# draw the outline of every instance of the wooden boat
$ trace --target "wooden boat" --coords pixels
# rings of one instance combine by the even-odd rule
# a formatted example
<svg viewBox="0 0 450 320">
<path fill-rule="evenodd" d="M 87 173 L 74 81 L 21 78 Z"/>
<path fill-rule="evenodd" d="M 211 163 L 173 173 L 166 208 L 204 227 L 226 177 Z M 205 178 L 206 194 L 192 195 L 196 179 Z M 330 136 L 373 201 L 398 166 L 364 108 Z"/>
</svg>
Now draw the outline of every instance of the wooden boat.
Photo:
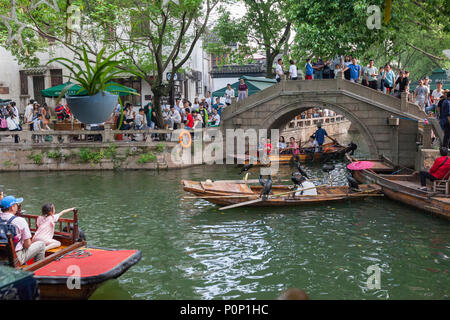
<svg viewBox="0 0 450 320">
<path fill-rule="evenodd" d="M 335 143 L 330 143 L 322 145 L 322 151 L 313 153 L 306 152 L 306 149 L 302 149 L 298 155 L 291 154 L 287 154 L 269 155 L 267 163 L 272 162 L 277 162 L 281 165 L 287 165 L 296 161 L 300 161 L 302 163 L 309 162 L 320 161 L 324 162 L 330 159 L 336 159 L 344 157 L 344 155 L 352 150 L 353 146 L 343 146 L 339 144 Z M 234 156 L 238 163 L 248 164 L 253 162 L 255 166 L 261 166 L 266 165 L 257 159 L 256 164 L 247 153 L 246 155 L 242 156 Z"/>
<path fill-rule="evenodd" d="M 33 276 L 33 273 L 0 265 L 0 300 L 35 300 L 39 298 L 39 294 L 38 285 L 36 280 Z"/>
<path fill-rule="evenodd" d="M 376 160 L 366 160 L 373 162 L 374 166 L 370 169 L 358 171 L 353 171 L 353 176 L 359 183 L 374 183 L 380 186 L 384 194 L 391 199 L 420 209 L 448 219 L 450 218 L 450 199 L 447 195 L 438 193 L 419 190 L 420 186 L 420 178 L 418 172 L 407 168 L 399 168 L 387 159 L 385 158 Z M 353 162 L 358 161 L 347 155 L 347 160 Z"/>
<path fill-rule="evenodd" d="M 77 213 L 74 209 L 74 219 L 60 218 L 55 227 L 54 239 L 61 241 L 61 246 L 47 251 L 45 259 L 36 262 L 28 261 L 25 265 L 21 265 L 16 256 L 12 239 L 5 245 L 0 243 L 0 259 L 6 260 L 10 266 L 32 272 L 39 285 L 41 299 L 56 299 L 60 300 L 73 299 L 88 299 L 102 283 L 110 279 L 117 278 L 138 262 L 141 258 L 141 252 L 137 250 L 120 250 L 88 246 L 86 241 L 80 240 L 78 224 Z M 35 215 L 19 214 L 26 219 L 32 233 L 36 231 L 36 221 L 39 216 Z"/>
<path fill-rule="evenodd" d="M 249 204 L 249 206 L 267 207 L 270 206 L 293 206 L 309 204 L 320 204 L 332 201 L 339 201 L 351 199 L 359 199 L 372 196 L 379 196 L 381 192 L 381 188 L 376 185 L 360 185 L 360 190 L 354 190 L 347 186 L 326 186 L 317 188 L 317 195 L 308 195 L 294 196 L 295 191 L 292 186 L 284 185 L 277 185 L 272 187 L 272 194 L 264 201 Z M 235 183 L 224 181 L 200 181 L 181 180 L 185 191 L 193 194 L 198 197 L 220 206 L 226 206 L 259 199 L 262 187 L 261 185 L 250 186 L 245 183 Z"/>
</svg>

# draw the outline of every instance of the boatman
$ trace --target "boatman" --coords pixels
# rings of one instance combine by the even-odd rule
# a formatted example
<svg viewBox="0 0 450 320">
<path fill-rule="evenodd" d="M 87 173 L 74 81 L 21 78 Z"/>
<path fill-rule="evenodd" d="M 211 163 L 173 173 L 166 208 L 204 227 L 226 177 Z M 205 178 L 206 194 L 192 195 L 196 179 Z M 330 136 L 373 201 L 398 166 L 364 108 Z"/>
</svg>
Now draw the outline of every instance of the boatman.
<svg viewBox="0 0 450 320">
<path fill-rule="evenodd" d="M 450 178 L 450 160 L 448 156 L 448 148 L 444 147 L 441 147 L 440 150 L 441 157 L 437 158 L 434 162 L 433 166 L 430 168 L 429 172 L 425 171 L 420 171 L 420 175 L 421 185 L 420 190 L 427 191 L 426 183 L 426 179 L 429 179 L 431 181 L 446 179 Z"/>
<path fill-rule="evenodd" d="M 322 146 L 324 142 L 325 138 L 325 136 L 329 136 L 328 135 L 325 129 L 322 129 L 322 127 L 321 123 L 319 123 L 317 124 L 317 128 L 318 128 L 314 134 L 314 137 L 317 142 L 318 142 L 319 146 Z"/>
<path fill-rule="evenodd" d="M 18 210 L 18 206 L 23 200 L 23 198 L 16 198 L 12 196 L 6 196 L 0 202 L 1 211 L 0 218 L 8 224 L 14 225 L 16 229 L 16 234 L 14 238 L 16 254 L 19 261 L 22 264 L 33 258 L 37 261 L 44 259 L 45 255 L 45 242 L 39 241 L 32 243 L 32 236 L 28 224 L 24 218 L 15 216 Z"/>
</svg>

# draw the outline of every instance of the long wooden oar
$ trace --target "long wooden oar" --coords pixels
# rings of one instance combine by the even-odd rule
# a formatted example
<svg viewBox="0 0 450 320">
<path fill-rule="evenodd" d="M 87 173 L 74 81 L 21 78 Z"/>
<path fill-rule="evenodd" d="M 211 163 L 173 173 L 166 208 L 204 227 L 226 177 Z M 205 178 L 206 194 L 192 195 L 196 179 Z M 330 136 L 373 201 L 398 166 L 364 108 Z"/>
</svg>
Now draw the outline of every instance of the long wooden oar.
<svg viewBox="0 0 450 320">
<path fill-rule="evenodd" d="M 235 204 L 228 206 L 219 208 L 221 211 L 247 205 L 252 204 L 263 201 L 266 201 L 261 198 L 259 199 L 253 200 L 236 204 Z M 287 192 L 273 195 L 271 198 L 279 196 L 284 195 L 295 192 L 303 191 L 317 188 L 321 187 L 326 186 L 325 184 L 323 185 L 315 186 L 302 189 L 294 190 Z"/>
</svg>

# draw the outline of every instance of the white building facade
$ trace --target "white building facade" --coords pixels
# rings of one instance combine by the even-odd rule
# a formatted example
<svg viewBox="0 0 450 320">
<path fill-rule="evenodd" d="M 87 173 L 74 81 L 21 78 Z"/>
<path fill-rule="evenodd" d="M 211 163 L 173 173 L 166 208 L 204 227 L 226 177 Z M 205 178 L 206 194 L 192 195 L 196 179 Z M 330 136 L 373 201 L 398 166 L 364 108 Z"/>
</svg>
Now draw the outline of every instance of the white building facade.
<svg viewBox="0 0 450 320">
<path fill-rule="evenodd" d="M 41 103 L 46 102 L 50 107 L 54 107 L 56 102 L 56 98 L 46 98 L 41 96 L 41 90 L 49 88 L 69 81 L 69 71 L 59 64 L 54 62 L 48 65 L 47 62 L 56 57 L 65 57 L 70 59 L 74 59 L 74 53 L 64 47 L 51 44 L 47 52 L 36 54 L 40 61 L 40 67 L 29 68 L 19 65 L 11 53 L 5 48 L 0 46 L 0 70 L 2 70 L 0 77 L 0 99 L 10 99 L 16 102 L 19 108 L 20 112 L 22 112 L 30 99 L 34 99 Z M 210 70 L 211 68 L 210 57 L 202 48 L 202 41 L 199 39 L 190 57 L 183 67 L 184 72 L 178 74 L 179 81 L 175 81 L 175 97 L 185 98 L 191 101 L 196 97 L 203 98 L 207 91 L 211 91 L 211 81 Z M 139 78 L 133 77 L 117 79 L 117 82 L 129 87 L 136 89 L 140 96 L 131 96 L 123 97 L 123 101 L 130 101 L 135 107 L 144 106 L 151 101 L 153 96 L 150 85 L 145 81 Z"/>
</svg>

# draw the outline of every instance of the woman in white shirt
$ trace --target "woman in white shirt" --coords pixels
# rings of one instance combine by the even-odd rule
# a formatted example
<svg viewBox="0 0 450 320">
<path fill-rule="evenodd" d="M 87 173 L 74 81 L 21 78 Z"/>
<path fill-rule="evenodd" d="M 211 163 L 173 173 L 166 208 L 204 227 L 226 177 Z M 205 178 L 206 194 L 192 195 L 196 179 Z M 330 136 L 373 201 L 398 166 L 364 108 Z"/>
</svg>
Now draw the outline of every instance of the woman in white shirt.
<svg viewBox="0 0 450 320">
<path fill-rule="evenodd" d="M 197 110 L 199 109 L 199 105 L 200 105 L 198 97 L 197 96 L 194 100 L 193 105 L 193 110 Z"/>
<path fill-rule="evenodd" d="M 293 60 L 290 60 L 289 75 L 289 79 L 292 80 L 297 80 L 298 78 L 297 68 Z"/>
<path fill-rule="evenodd" d="M 21 128 L 19 124 L 19 119 L 14 115 L 16 114 L 12 113 L 6 119 L 9 132 L 10 131 L 21 131 Z M 19 136 L 17 135 L 14 136 L 15 142 L 16 143 L 20 142 L 19 141 Z"/>
</svg>

